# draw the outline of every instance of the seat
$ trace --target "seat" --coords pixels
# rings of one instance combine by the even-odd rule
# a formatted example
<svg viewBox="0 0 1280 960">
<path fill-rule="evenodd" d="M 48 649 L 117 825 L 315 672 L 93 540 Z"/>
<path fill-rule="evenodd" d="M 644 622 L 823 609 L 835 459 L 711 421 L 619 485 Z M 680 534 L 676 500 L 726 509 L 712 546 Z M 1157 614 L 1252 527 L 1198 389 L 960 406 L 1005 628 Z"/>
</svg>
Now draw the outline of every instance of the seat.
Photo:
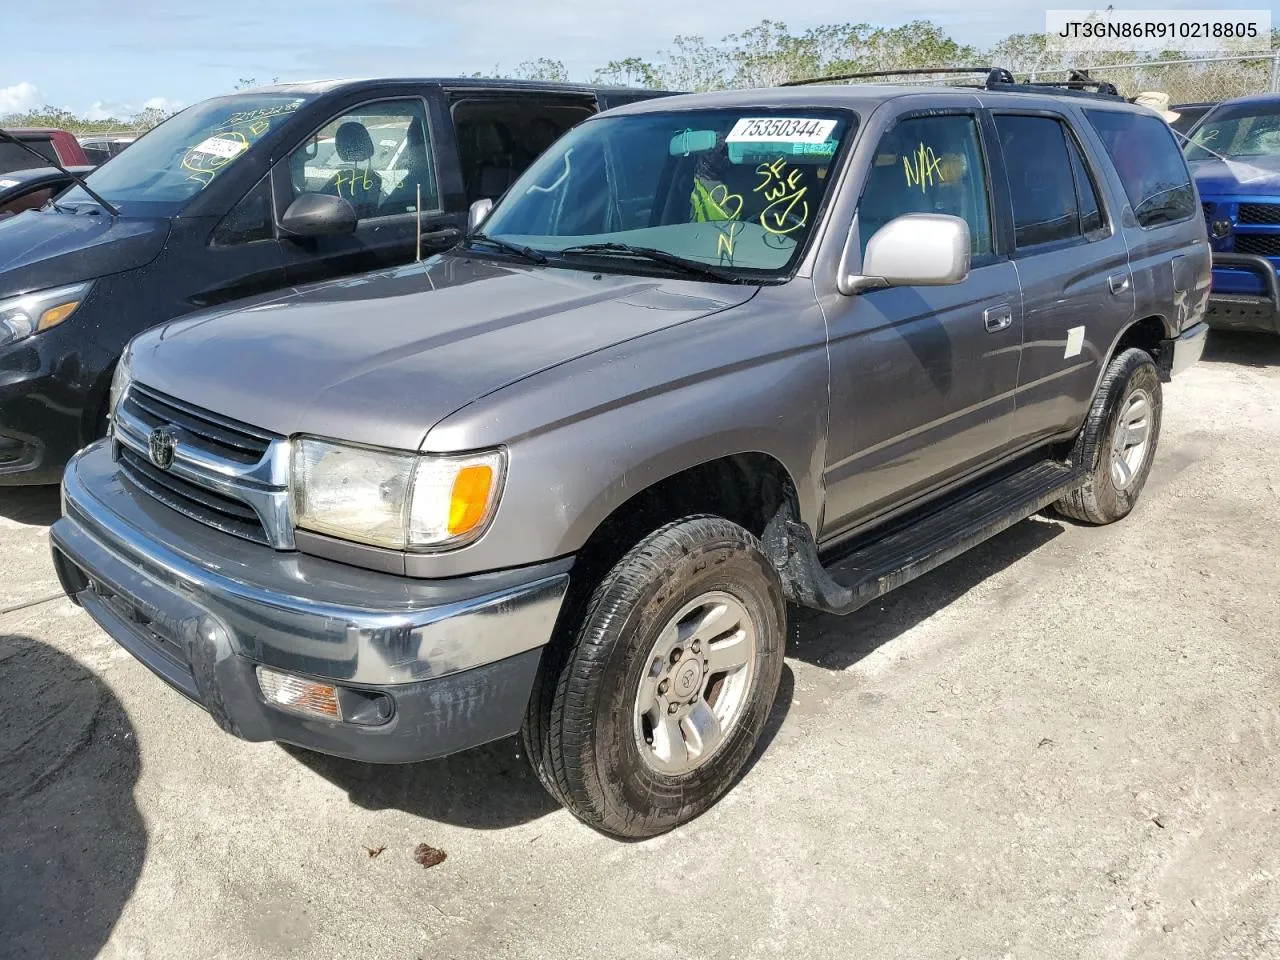
<svg viewBox="0 0 1280 960">
<path fill-rule="evenodd" d="M 346 121 L 339 126 L 335 135 L 335 150 L 342 163 L 351 164 L 350 168 L 339 169 L 320 192 L 346 199 L 351 203 L 359 219 L 375 216 L 381 203 L 382 187 L 381 176 L 372 170 L 371 161 L 375 152 L 371 137 L 364 125 L 357 121 Z M 361 163 L 369 164 L 362 170 Z"/>
<path fill-rule="evenodd" d="M 471 168 L 467 183 L 468 203 L 484 198 L 497 199 L 509 188 L 516 178 L 516 166 L 514 161 L 512 136 L 506 125 L 496 121 L 481 121 L 472 128 L 471 153 Z"/>
</svg>

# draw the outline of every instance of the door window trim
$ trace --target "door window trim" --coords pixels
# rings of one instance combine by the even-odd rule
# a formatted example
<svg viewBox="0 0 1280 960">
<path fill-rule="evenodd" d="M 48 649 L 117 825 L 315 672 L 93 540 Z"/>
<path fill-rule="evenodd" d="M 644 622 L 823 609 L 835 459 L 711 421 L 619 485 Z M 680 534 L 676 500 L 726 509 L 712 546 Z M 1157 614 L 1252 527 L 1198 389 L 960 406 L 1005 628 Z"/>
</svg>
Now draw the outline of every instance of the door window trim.
<svg viewBox="0 0 1280 960">
<path fill-rule="evenodd" d="M 429 209 L 361 218 L 357 222 L 357 232 L 367 224 L 383 225 L 389 222 L 398 222 L 406 218 L 437 216 L 444 212 L 439 155 L 439 141 L 429 99 L 421 93 L 407 93 L 402 95 L 383 96 L 350 104 L 339 109 L 293 143 L 272 165 L 273 205 L 276 219 L 275 228 L 279 236 L 279 218 L 290 203 L 295 199 L 289 163 L 293 153 L 327 126 L 346 115 L 377 104 L 416 101 L 421 105 L 427 140 L 431 153 L 431 173 L 435 188 L 435 206 Z M 281 200 L 287 201 L 282 208 Z"/>
</svg>

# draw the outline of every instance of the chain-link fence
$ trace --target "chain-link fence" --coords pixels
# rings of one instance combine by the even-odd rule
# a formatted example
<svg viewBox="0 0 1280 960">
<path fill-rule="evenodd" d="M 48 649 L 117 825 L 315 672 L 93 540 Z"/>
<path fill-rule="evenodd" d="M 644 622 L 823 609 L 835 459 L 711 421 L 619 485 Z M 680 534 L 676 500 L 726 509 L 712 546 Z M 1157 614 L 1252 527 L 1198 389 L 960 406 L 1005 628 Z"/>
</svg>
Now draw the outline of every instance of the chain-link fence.
<svg viewBox="0 0 1280 960">
<path fill-rule="evenodd" d="M 1124 96 L 1133 97 L 1144 91 L 1161 91 L 1167 93 L 1174 104 L 1212 102 L 1263 92 L 1280 92 L 1280 52 L 1253 56 L 1213 57 L 1097 65 L 1087 68 L 1091 79 L 1110 81 Z M 1070 73 L 1065 70 L 1031 71 L 1018 77 L 1044 81 L 1066 81 Z"/>
</svg>

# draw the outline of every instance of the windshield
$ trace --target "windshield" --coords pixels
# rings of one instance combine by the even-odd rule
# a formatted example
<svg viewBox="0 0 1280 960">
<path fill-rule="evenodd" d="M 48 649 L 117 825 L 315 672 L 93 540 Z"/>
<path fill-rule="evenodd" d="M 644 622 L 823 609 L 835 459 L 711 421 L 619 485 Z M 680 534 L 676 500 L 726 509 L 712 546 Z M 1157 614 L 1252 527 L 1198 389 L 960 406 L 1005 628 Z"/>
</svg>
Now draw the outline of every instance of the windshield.
<svg viewBox="0 0 1280 960">
<path fill-rule="evenodd" d="M 164 122 L 91 173 L 85 180 L 97 193 L 117 207 L 151 215 L 172 216 L 241 157 L 268 132 L 287 122 L 306 98 L 280 95 L 243 95 L 210 100 L 187 109 Z M 77 186 L 59 199 L 59 205 L 95 202 Z"/>
<path fill-rule="evenodd" d="M 1192 133 L 1184 150 L 1188 160 L 1214 159 L 1215 155 L 1232 159 L 1280 154 L 1280 102 L 1246 103 L 1222 105 L 1212 111 Z"/>
<path fill-rule="evenodd" d="M 574 266 L 581 262 L 569 248 L 600 244 L 614 245 L 608 250 L 583 251 L 592 262 L 583 269 L 599 269 L 602 261 L 621 271 L 664 269 L 652 256 L 645 262 L 615 245 L 625 244 L 715 268 L 738 279 L 769 278 L 791 269 L 819 217 L 840 150 L 856 123 L 851 115 L 826 111 L 765 112 L 751 109 L 650 113 L 599 118 L 580 125 L 552 146 L 516 183 L 482 226 L 483 234 L 557 258 L 557 265 Z"/>
</svg>

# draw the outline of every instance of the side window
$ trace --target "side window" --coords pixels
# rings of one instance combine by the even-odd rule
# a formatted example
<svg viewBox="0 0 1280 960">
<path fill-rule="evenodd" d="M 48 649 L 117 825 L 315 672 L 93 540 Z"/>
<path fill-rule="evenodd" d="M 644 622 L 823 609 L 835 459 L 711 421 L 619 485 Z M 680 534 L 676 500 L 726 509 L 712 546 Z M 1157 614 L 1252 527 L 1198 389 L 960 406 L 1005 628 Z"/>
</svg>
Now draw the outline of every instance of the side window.
<svg viewBox="0 0 1280 960">
<path fill-rule="evenodd" d="M 1091 239 L 1105 232 L 1104 223 L 1096 186 L 1073 136 L 1067 135 L 1067 141 L 1079 205 L 1080 227 L 1086 237 Z"/>
<path fill-rule="evenodd" d="M 289 172 L 294 199 L 303 193 L 323 193 L 348 199 L 360 220 L 416 212 L 419 192 L 423 210 L 439 209 L 438 188 L 424 104 L 418 98 L 364 104 L 331 121 L 289 156 Z"/>
<path fill-rule="evenodd" d="M 1185 161 L 1167 124 L 1159 116 L 1123 111 L 1086 110 L 1086 114 L 1100 137 L 1119 175 L 1138 223 L 1146 227 L 1185 220 L 1197 214 L 1196 196 Z"/>
<path fill-rule="evenodd" d="M 968 222 L 974 258 L 993 252 L 986 170 L 975 119 L 967 114 L 904 119 L 880 141 L 859 204 L 860 239 L 863 251 L 874 232 L 894 218 L 908 213 L 941 213 L 959 217 Z"/>
<path fill-rule="evenodd" d="M 232 245 L 274 238 L 270 183 L 269 177 L 265 177 L 247 193 L 219 223 L 213 233 L 211 242 L 215 245 Z"/>
<path fill-rule="evenodd" d="M 1008 174 L 1015 226 L 1015 246 L 1020 250 L 1043 244 L 1059 242 L 1081 236 L 1081 218 L 1066 136 L 1061 122 L 1051 117 L 998 115 L 995 119 Z"/>
</svg>

